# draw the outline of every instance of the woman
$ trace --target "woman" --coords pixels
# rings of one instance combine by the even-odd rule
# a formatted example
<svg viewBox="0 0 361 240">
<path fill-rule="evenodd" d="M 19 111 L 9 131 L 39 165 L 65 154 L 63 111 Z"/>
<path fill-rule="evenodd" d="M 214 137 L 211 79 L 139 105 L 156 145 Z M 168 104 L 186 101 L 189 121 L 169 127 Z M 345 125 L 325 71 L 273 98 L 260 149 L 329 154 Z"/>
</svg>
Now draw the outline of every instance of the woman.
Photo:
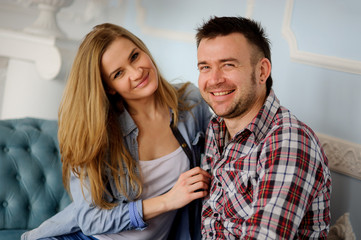
<svg viewBox="0 0 361 240">
<path fill-rule="evenodd" d="M 51 239 L 172 239 L 200 238 L 200 221 L 194 200 L 202 198 L 208 194 L 209 174 L 197 166 L 203 146 L 203 136 L 210 117 L 209 108 L 201 98 L 197 88 L 188 83 L 181 86 L 169 84 L 161 75 L 149 51 L 142 41 L 124 28 L 111 24 L 103 24 L 95 27 L 85 38 L 80 46 L 72 67 L 59 112 L 59 142 L 63 164 L 63 179 L 74 200 L 68 207 L 35 229 L 22 235 L 22 239 L 34 239 L 59 236 Z"/>
</svg>

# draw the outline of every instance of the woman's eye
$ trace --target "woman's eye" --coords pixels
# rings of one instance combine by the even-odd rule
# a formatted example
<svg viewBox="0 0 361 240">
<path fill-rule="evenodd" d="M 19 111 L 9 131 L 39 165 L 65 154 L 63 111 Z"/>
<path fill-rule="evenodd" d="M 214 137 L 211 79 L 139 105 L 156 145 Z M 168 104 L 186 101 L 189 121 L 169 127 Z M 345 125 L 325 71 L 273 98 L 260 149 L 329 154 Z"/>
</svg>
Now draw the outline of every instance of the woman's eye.
<svg viewBox="0 0 361 240">
<path fill-rule="evenodd" d="M 122 71 L 119 71 L 115 73 L 114 78 L 115 79 L 119 77 L 122 73 Z"/>
<path fill-rule="evenodd" d="M 139 53 L 134 53 L 131 58 L 131 61 L 133 61 L 137 59 L 139 55 Z"/>
</svg>

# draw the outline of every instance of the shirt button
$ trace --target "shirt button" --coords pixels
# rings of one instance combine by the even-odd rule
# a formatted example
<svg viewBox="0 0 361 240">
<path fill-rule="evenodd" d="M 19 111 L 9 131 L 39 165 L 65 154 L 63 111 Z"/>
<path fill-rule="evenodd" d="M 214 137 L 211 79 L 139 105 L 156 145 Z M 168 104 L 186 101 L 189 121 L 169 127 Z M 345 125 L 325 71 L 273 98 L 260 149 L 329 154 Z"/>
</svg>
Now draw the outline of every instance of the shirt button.
<svg viewBox="0 0 361 240">
<path fill-rule="evenodd" d="M 219 182 L 216 184 L 220 187 L 222 187 L 222 184 Z"/>
<path fill-rule="evenodd" d="M 218 213 L 214 213 L 213 216 L 216 218 L 218 218 L 219 214 Z"/>
<path fill-rule="evenodd" d="M 213 236 L 213 232 L 209 232 L 209 236 L 213 237 L 211 236 Z"/>
</svg>

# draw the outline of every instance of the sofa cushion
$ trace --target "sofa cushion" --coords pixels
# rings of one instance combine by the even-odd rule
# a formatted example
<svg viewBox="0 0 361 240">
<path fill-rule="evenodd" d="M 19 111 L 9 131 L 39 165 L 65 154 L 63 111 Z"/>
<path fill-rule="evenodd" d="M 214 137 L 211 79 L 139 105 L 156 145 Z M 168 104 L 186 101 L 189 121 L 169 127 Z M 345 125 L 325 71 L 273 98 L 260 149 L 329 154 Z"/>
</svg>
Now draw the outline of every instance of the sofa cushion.
<svg viewBox="0 0 361 240">
<path fill-rule="evenodd" d="M 27 230 L 0 230 L 0 240 L 19 240 L 21 237 L 22 233 L 23 233 Z"/>
<path fill-rule="evenodd" d="M 57 136 L 57 121 L 32 118 L 18 119 L 0 120 L 0 237 L 4 234 L 16 234 L 37 227 L 45 220 L 61 210 L 70 203 L 70 199 L 63 186 L 61 164 Z M 14 232 L 11 230 L 18 230 Z"/>
</svg>

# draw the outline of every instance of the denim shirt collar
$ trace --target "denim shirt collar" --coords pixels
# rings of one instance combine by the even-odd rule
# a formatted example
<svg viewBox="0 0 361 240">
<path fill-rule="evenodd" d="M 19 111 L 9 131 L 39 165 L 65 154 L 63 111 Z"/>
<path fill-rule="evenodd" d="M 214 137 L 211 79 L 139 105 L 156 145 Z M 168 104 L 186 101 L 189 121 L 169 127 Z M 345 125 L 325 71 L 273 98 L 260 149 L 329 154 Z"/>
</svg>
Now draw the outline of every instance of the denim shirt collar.
<svg viewBox="0 0 361 240">
<path fill-rule="evenodd" d="M 121 113 L 118 118 L 119 120 L 121 129 L 123 136 L 124 137 L 128 135 L 133 131 L 137 129 L 137 126 L 127 110 L 127 109 L 124 108 L 124 109 Z"/>
</svg>

